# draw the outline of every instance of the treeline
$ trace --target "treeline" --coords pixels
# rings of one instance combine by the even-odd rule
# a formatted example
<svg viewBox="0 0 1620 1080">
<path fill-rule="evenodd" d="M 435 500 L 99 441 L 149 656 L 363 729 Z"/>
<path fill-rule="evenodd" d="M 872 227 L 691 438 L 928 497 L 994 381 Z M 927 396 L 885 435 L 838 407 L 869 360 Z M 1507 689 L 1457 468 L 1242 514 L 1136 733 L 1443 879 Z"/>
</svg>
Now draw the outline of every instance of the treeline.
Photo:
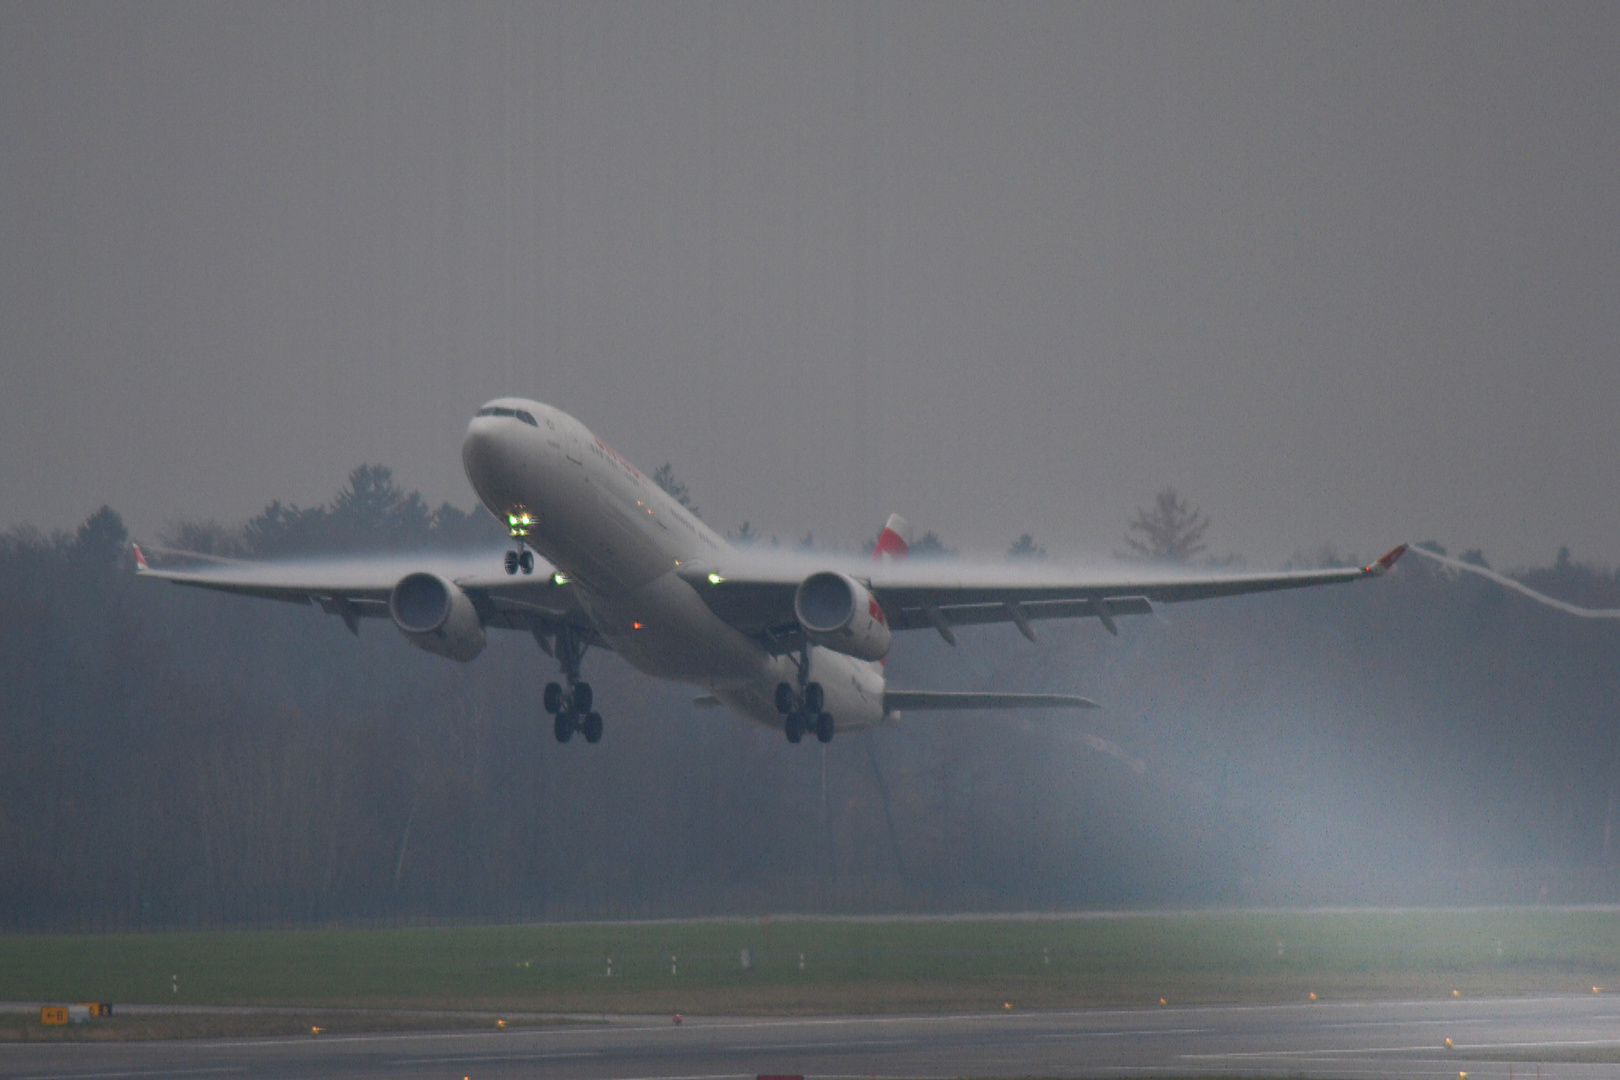
<svg viewBox="0 0 1620 1080">
<path fill-rule="evenodd" d="M 135 581 L 119 515 L 103 508 L 70 534 L 16 530 L 0 539 L 0 925 L 15 929 L 473 918 L 584 918 L 797 911 L 922 911 L 1269 903 L 1449 902 L 1620 899 L 1616 782 L 1620 777 L 1620 627 L 1569 618 L 1485 582 L 1409 558 L 1385 579 L 1353 586 L 1189 605 L 1123 623 L 1116 639 L 1091 622 L 1040 625 L 1036 645 L 1007 628 L 961 630 L 956 650 L 926 632 L 904 635 L 890 660 L 891 681 L 915 688 L 1079 691 L 1105 704 L 1088 715 L 913 716 L 877 732 L 798 746 L 721 711 L 694 708 L 689 689 L 641 677 L 611 655 L 592 653 L 586 667 L 608 726 L 602 745 L 555 744 L 539 703 L 553 664 L 526 635 L 497 633 L 480 659 L 462 666 L 414 650 L 384 621 L 368 621 L 358 639 L 317 610 Z M 371 466 L 321 508 L 272 505 L 242 527 L 177 526 L 169 544 L 238 557 L 498 544 L 501 530 L 483 511 L 433 510 Z M 1620 607 L 1620 580 L 1565 555 L 1522 576 L 1536 588 L 1587 607 Z"/>
</svg>

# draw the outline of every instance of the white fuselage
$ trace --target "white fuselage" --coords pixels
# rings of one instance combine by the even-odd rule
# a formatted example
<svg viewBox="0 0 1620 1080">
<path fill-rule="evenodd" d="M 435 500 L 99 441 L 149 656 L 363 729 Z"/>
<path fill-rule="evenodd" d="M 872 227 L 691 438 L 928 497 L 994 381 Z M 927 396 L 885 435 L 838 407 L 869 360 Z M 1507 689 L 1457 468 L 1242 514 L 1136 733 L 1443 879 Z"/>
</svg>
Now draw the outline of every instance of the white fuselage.
<svg viewBox="0 0 1620 1080">
<path fill-rule="evenodd" d="M 471 420 L 463 446 L 464 470 L 483 504 L 503 522 L 516 510 L 534 519 L 525 541 L 565 575 L 602 637 L 633 666 L 651 675 L 699 686 L 742 714 L 777 729 L 784 723 L 773 702 L 778 683 L 798 681 L 797 665 L 790 656 L 776 655 L 721 620 L 676 570 L 682 565 L 711 563 L 730 550 L 728 543 L 567 413 L 538 402 L 508 397 L 488 403 L 531 415 L 534 425 L 510 416 L 478 416 Z M 826 706 L 841 731 L 868 727 L 884 719 L 882 666 L 818 647 L 811 648 L 811 677 L 824 688 Z"/>
</svg>

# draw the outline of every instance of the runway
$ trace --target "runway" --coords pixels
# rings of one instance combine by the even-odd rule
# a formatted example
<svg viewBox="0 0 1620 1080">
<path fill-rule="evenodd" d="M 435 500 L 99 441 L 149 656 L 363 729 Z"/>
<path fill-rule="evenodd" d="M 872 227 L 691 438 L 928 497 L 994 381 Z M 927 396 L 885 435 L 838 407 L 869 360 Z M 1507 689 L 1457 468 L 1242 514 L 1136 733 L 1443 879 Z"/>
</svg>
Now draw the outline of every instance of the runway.
<svg viewBox="0 0 1620 1080">
<path fill-rule="evenodd" d="M 1377 1078 L 1497 1078 L 1565 1080 L 1616 1076 L 1620 1065 L 1568 1061 L 1608 1050 L 1620 1062 L 1620 1002 L 1594 995 L 1453 1001 L 1182 1007 L 886 1017 L 690 1018 L 677 1027 L 669 1018 L 610 1019 L 602 1023 L 528 1030 L 102 1044 L 0 1044 L 0 1075 L 13 1080 L 142 1080 L 149 1077 L 306 1078 L 577 1078 L 581 1080 L 718 1080 L 779 1073 L 824 1078 L 1199 1075 Z"/>
</svg>

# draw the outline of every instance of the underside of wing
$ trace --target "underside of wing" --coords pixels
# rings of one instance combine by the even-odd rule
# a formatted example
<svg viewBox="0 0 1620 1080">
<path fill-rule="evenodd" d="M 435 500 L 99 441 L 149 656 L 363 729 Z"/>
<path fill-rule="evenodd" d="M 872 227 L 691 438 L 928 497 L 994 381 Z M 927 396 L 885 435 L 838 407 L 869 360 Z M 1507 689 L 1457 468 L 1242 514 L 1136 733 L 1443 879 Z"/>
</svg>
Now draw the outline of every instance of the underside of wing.
<svg viewBox="0 0 1620 1080">
<path fill-rule="evenodd" d="M 503 568 L 501 550 L 457 555 L 434 553 L 280 562 L 226 560 L 169 551 L 164 566 L 152 567 L 137 547 L 137 576 L 196 588 L 316 606 L 340 618 L 355 633 L 362 618 L 390 618 L 389 600 L 396 587 L 409 575 L 432 574 L 465 593 L 483 626 L 534 632 L 549 649 L 548 639 L 565 623 L 601 647 L 571 585 L 557 577 L 552 567 L 540 561 L 531 574 L 508 575 Z"/>
<path fill-rule="evenodd" d="M 954 644 L 953 626 L 1010 622 L 1033 640 L 1035 621 L 1063 618 L 1097 618 L 1112 632 L 1117 632 L 1115 617 L 1151 613 L 1155 605 L 1353 582 L 1385 573 L 1406 550 L 1403 544 L 1369 566 L 1257 574 L 1203 572 L 1182 568 L 1023 566 L 915 560 L 876 562 L 797 555 L 769 558 L 741 556 L 733 567 L 688 567 L 681 572 L 722 619 L 745 633 L 768 636 L 796 629 L 794 598 L 799 584 L 818 571 L 835 570 L 863 584 L 877 600 L 893 630 L 932 628 Z"/>
</svg>

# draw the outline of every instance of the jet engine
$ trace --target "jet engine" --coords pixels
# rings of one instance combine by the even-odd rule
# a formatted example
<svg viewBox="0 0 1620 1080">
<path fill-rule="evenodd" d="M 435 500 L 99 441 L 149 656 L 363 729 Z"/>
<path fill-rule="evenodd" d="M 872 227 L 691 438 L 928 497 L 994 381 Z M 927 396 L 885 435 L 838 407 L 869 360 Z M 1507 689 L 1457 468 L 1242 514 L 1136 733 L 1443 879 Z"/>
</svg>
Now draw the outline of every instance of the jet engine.
<svg viewBox="0 0 1620 1080">
<path fill-rule="evenodd" d="M 829 571 L 814 573 L 801 583 L 794 594 L 795 615 L 811 641 L 844 654 L 867 660 L 879 660 L 889 652 L 892 635 L 881 606 L 865 587 L 845 574 Z"/>
<path fill-rule="evenodd" d="M 407 640 L 418 647 L 435 654 L 463 662 L 473 660 L 485 647 L 486 637 L 479 617 L 470 598 L 455 584 L 436 574 L 419 572 L 402 577 L 389 594 L 389 610 L 391 617 Z"/>
</svg>

